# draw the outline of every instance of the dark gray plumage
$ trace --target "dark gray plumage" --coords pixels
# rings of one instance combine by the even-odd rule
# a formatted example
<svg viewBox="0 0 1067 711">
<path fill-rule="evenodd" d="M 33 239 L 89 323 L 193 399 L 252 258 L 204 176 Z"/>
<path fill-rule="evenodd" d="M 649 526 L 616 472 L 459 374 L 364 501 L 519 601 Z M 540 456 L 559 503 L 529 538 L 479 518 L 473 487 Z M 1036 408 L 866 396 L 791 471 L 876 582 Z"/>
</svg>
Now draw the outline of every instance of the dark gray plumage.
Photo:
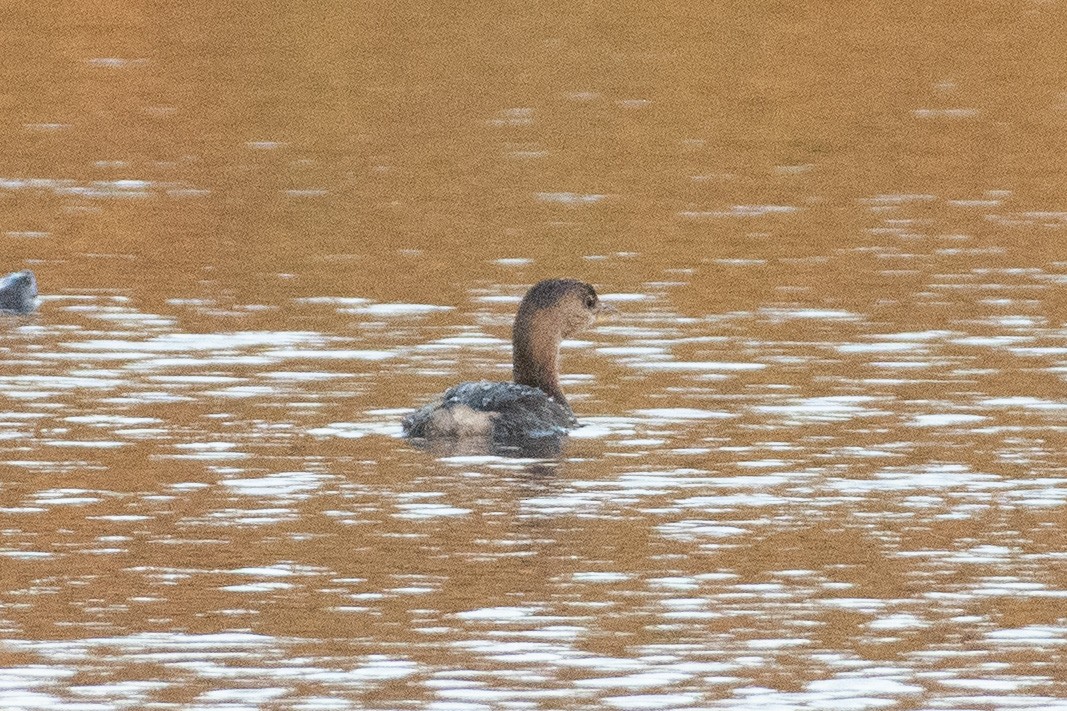
<svg viewBox="0 0 1067 711">
<path fill-rule="evenodd" d="M 406 434 L 411 437 L 456 436 L 470 436 L 487 435 L 499 440 L 563 435 L 576 421 L 569 407 L 558 403 L 538 388 L 514 383 L 479 381 L 459 384 L 446 391 L 440 400 L 430 403 L 404 419 L 403 426 Z M 468 408 L 471 412 L 460 412 L 459 408 Z M 479 413 L 487 417 L 479 419 Z"/>
<path fill-rule="evenodd" d="M 36 308 L 38 291 L 35 277 L 32 271 L 24 270 L 7 275 L 0 280 L 0 310 L 9 312 L 22 313 L 30 313 Z"/>
</svg>

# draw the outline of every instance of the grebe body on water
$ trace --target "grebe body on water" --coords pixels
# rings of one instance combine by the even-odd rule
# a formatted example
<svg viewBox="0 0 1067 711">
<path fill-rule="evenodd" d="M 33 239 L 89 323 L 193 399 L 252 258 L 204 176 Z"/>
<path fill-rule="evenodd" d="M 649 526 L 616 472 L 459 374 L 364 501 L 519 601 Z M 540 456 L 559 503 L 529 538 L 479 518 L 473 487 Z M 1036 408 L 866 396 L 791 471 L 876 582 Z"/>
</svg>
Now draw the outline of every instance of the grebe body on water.
<svg viewBox="0 0 1067 711">
<path fill-rule="evenodd" d="M 512 332 L 513 358 L 513 382 L 468 382 L 452 387 L 438 400 L 404 418 L 403 427 L 406 436 L 431 439 L 441 438 L 489 437 L 498 441 L 526 439 L 561 435 L 576 424 L 576 419 L 560 387 L 559 377 L 560 345 L 563 339 L 592 324 L 599 314 L 612 309 L 602 304 L 593 286 L 574 279 L 553 279 L 538 282 L 526 293 L 519 306 Z"/>
<path fill-rule="evenodd" d="M 28 270 L 18 271 L 0 278 L 0 311 L 26 314 L 31 312 L 36 308 L 38 292 L 36 279 L 32 271 Z"/>
</svg>

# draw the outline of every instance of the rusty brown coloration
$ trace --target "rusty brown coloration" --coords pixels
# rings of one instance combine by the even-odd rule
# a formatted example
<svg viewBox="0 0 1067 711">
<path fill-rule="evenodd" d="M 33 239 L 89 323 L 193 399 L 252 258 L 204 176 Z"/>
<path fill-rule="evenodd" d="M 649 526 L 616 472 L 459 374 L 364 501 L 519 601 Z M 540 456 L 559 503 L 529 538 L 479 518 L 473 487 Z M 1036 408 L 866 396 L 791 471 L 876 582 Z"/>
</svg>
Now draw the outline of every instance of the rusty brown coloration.
<svg viewBox="0 0 1067 711">
<path fill-rule="evenodd" d="M 0 13 L 0 275 L 31 268 L 42 292 L 37 312 L 0 321 L 0 708 L 528 709 L 1053 708 L 1067 696 L 1067 500 L 1065 403 L 1067 34 L 1063 3 L 544 3 L 415 3 L 6 3 Z M 418 451 L 397 435 L 402 414 L 459 381 L 509 378 L 511 319 L 528 284 L 565 273 L 595 284 L 620 315 L 564 341 L 562 383 L 583 423 L 561 450 L 526 459 Z"/>
</svg>

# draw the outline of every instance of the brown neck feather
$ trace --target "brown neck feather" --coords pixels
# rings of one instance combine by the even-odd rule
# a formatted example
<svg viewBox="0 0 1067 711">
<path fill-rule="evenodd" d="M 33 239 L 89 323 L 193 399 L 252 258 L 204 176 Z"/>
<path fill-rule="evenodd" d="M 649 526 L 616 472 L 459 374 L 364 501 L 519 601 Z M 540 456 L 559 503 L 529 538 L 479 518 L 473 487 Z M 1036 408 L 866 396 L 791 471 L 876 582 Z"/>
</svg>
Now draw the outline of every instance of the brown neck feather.
<svg viewBox="0 0 1067 711">
<path fill-rule="evenodd" d="M 559 324 L 547 317 L 543 312 L 526 313 L 520 312 L 513 327 L 513 378 L 516 383 L 539 388 L 563 406 L 570 408 L 560 388 L 558 367 L 561 336 Z"/>
</svg>

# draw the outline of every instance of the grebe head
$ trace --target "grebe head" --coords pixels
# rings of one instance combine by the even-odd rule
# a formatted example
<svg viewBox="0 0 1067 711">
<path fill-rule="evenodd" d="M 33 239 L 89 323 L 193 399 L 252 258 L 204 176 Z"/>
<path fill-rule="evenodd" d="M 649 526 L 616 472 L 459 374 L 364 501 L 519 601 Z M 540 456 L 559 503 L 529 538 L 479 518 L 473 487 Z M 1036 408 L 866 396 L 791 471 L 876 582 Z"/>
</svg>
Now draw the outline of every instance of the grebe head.
<svg viewBox="0 0 1067 711">
<path fill-rule="evenodd" d="M 589 284 L 573 279 L 551 279 L 542 281 L 531 287 L 520 304 L 515 324 L 515 329 L 539 330 L 547 337 L 551 333 L 560 338 L 565 338 L 593 324 L 600 314 L 615 310 L 601 302 L 594 288 Z"/>
</svg>

